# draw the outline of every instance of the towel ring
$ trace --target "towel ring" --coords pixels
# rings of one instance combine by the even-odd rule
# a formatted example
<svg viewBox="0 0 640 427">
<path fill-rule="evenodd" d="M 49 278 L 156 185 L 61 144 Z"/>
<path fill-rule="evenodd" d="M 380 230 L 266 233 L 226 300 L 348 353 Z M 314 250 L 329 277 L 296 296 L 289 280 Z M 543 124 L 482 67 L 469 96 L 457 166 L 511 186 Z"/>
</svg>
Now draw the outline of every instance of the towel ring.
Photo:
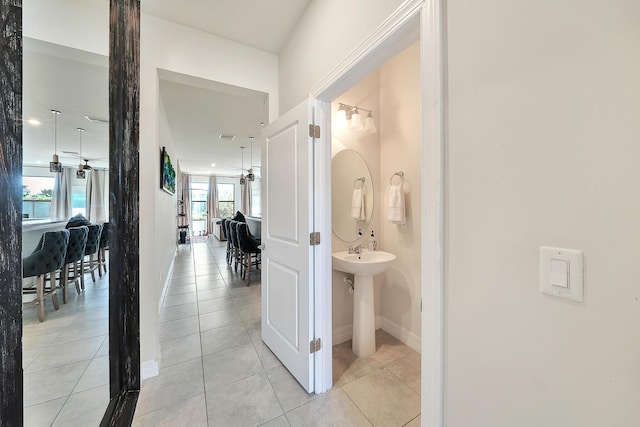
<svg viewBox="0 0 640 427">
<path fill-rule="evenodd" d="M 393 174 L 390 179 L 390 185 L 392 185 L 393 179 L 395 176 L 399 176 L 401 179 L 400 185 L 402 185 L 404 182 L 404 172 L 402 171 L 398 171 Z"/>
<path fill-rule="evenodd" d="M 361 188 L 364 186 L 365 178 L 363 177 L 359 177 L 361 178 L 357 178 L 354 182 L 354 189 L 358 188 L 357 185 L 358 182 L 362 182 L 361 183 L 360 189 Z"/>
</svg>

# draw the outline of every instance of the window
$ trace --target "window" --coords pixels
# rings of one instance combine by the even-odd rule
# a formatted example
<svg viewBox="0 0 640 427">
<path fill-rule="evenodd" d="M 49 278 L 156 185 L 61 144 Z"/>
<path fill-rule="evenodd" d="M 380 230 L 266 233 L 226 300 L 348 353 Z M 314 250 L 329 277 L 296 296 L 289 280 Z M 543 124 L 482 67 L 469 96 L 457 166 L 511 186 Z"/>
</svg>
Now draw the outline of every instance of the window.
<svg viewBox="0 0 640 427">
<path fill-rule="evenodd" d="M 72 185 L 72 214 L 74 215 L 81 214 L 86 217 L 86 184 L 84 185 Z"/>
<path fill-rule="evenodd" d="M 234 207 L 235 203 L 234 199 L 235 189 L 235 184 L 222 183 L 217 185 L 218 193 L 218 206 L 219 214 L 221 218 L 232 217 L 234 213 Z"/>
<path fill-rule="evenodd" d="M 208 187 L 208 183 L 204 182 L 191 182 L 191 218 L 193 235 L 199 235 L 206 234 L 207 207 Z"/>
<path fill-rule="evenodd" d="M 261 217 L 261 184 L 259 178 L 255 178 L 254 182 L 252 182 L 251 187 L 251 211 L 250 215 L 256 217 Z"/>
<path fill-rule="evenodd" d="M 23 176 L 23 218 L 48 218 L 50 215 L 50 207 L 56 178 L 48 177 Z"/>
</svg>

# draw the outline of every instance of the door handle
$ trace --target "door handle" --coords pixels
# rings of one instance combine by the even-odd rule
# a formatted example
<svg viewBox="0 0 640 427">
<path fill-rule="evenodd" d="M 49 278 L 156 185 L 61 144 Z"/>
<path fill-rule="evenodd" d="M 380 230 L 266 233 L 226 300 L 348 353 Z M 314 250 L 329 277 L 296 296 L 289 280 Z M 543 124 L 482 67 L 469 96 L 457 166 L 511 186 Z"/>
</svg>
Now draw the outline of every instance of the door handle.
<svg viewBox="0 0 640 427">
<path fill-rule="evenodd" d="M 258 248 L 262 251 L 264 251 L 266 248 L 265 244 L 261 244 L 257 246 L 259 247 Z"/>
</svg>

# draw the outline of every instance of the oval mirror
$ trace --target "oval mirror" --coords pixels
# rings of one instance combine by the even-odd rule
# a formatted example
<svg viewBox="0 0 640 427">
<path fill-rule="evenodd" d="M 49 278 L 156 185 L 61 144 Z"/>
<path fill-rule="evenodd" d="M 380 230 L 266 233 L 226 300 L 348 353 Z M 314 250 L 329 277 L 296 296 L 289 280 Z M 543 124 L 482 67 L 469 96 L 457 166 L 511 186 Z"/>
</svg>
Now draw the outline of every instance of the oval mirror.
<svg viewBox="0 0 640 427">
<path fill-rule="evenodd" d="M 372 178 L 366 163 L 360 154 L 350 149 L 346 149 L 337 153 L 332 160 L 332 230 L 339 239 L 345 242 L 353 242 L 362 236 L 358 234 L 360 229 L 364 233 L 371 221 L 374 203 L 374 195 Z"/>
</svg>

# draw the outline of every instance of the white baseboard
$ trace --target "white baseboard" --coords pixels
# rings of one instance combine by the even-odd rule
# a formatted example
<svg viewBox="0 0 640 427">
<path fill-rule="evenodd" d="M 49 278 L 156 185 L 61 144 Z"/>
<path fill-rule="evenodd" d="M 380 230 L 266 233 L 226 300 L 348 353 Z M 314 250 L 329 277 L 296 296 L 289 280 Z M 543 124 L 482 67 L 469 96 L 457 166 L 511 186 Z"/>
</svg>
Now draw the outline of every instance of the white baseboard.
<svg viewBox="0 0 640 427">
<path fill-rule="evenodd" d="M 411 332 L 404 329 L 395 323 L 382 316 L 376 316 L 375 323 L 377 329 L 382 329 L 400 341 L 416 351 L 421 353 L 421 337 Z M 333 329 L 332 343 L 335 345 L 351 340 L 353 335 L 353 325 L 348 325 Z"/>
<path fill-rule="evenodd" d="M 177 254 L 177 249 L 176 249 L 172 258 L 171 264 L 164 282 L 163 287 L 161 292 L 161 296 L 159 300 L 159 306 L 158 308 L 159 312 L 161 311 L 169 284 L 170 279 L 172 275 L 173 270 L 175 261 L 175 258 Z"/>
<path fill-rule="evenodd" d="M 348 325 L 339 328 L 333 329 L 332 336 L 332 344 L 335 345 L 343 343 L 352 339 L 353 331 L 353 325 Z"/>
<path fill-rule="evenodd" d="M 141 374 L 142 380 L 157 376 L 159 375 L 159 364 L 158 360 L 149 360 L 141 362 Z"/>
<path fill-rule="evenodd" d="M 421 337 L 403 328 L 399 325 L 395 323 L 384 317 L 382 317 L 381 328 L 400 341 L 419 353 L 421 352 Z"/>
</svg>

